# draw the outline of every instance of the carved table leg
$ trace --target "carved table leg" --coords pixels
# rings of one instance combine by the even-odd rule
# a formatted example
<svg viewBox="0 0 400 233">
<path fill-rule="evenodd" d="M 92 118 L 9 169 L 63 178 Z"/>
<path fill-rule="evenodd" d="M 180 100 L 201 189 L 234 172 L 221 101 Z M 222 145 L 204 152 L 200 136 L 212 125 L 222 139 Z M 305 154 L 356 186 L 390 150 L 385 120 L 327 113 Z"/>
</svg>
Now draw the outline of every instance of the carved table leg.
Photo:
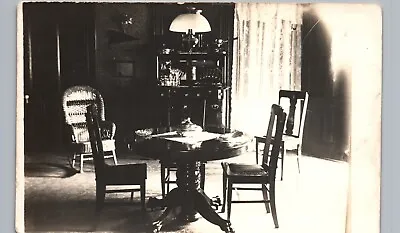
<svg viewBox="0 0 400 233">
<path fill-rule="evenodd" d="M 223 219 L 216 213 L 212 207 L 213 202 L 204 192 L 200 187 L 200 162 L 194 162 L 190 163 L 177 163 L 177 183 L 178 187 L 170 191 L 166 197 L 166 208 L 162 214 L 153 223 L 153 232 L 159 232 L 162 227 L 163 227 L 165 219 L 173 209 L 179 206 L 181 207 L 181 211 L 178 216 L 179 219 L 185 222 L 190 221 L 195 221 L 198 219 L 197 214 L 198 213 L 208 221 L 220 227 L 222 231 L 229 233 L 234 233 L 234 232 L 229 221 Z"/>
<path fill-rule="evenodd" d="M 160 231 L 164 224 L 166 217 L 170 214 L 173 209 L 181 205 L 180 200 L 182 199 L 181 192 L 178 190 L 180 189 L 175 188 L 168 193 L 165 199 L 166 207 L 166 208 L 160 216 L 154 221 L 153 220 L 152 227 L 153 227 L 152 232 L 155 233 Z"/>
<path fill-rule="evenodd" d="M 197 190 L 193 191 L 191 195 L 194 201 L 195 207 L 196 209 L 201 215 L 203 217 L 208 221 L 220 227 L 222 231 L 224 231 L 228 233 L 234 233 L 234 231 L 231 225 L 230 221 L 225 220 L 220 217 L 211 206 L 211 199 L 205 194 L 203 190 L 199 189 L 201 190 Z"/>
<path fill-rule="evenodd" d="M 200 168 L 202 163 L 198 162 L 194 162 L 189 164 L 178 164 L 177 179 L 177 184 L 180 191 L 184 193 L 185 197 L 191 197 L 189 198 L 183 198 L 182 207 L 181 217 L 185 220 L 195 220 L 198 218 L 195 216 L 196 212 L 197 212 L 208 221 L 214 224 L 219 226 L 222 230 L 226 232 L 232 233 L 234 232 L 231 226 L 230 222 L 223 219 L 215 212 L 211 205 L 213 201 L 208 197 L 200 187 L 201 177 Z"/>
<path fill-rule="evenodd" d="M 166 218 L 170 213 L 172 210 L 172 208 L 171 207 L 167 207 L 159 217 L 154 221 L 153 220 L 152 227 L 153 227 L 152 232 L 155 233 L 159 232 L 163 226 Z"/>
<path fill-rule="evenodd" d="M 200 189 L 201 175 L 200 170 L 201 162 L 194 162 L 192 163 L 178 163 L 177 165 L 176 180 L 178 188 L 184 197 L 181 200 L 181 204 L 182 210 L 178 217 L 184 221 L 190 221 L 190 222 L 198 220 L 197 212 L 194 205 L 193 199 L 191 196 L 191 191 Z"/>
</svg>

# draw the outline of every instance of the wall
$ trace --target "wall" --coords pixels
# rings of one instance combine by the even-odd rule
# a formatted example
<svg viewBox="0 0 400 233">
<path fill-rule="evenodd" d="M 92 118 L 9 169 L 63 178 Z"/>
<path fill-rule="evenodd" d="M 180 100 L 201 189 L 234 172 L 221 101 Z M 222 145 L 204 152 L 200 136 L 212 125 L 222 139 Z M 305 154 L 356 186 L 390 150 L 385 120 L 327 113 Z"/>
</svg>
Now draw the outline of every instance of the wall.
<svg viewBox="0 0 400 233">
<path fill-rule="evenodd" d="M 96 4 L 96 38 L 97 78 L 103 89 L 110 88 L 109 84 L 113 84 L 112 66 L 114 60 L 133 60 L 136 64 L 135 78 L 142 79 L 146 78 L 148 75 L 146 67 L 146 60 L 142 56 L 146 53 L 145 49 L 151 44 L 152 35 L 151 34 L 151 17 L 149 4 L 131 4 L 125 3 L 105 4 Z M 121 13 L 126 13 L 133 18 L 133 23 L 126 30 L 126 34 L 130 35 L 136 38 L 137 40 L 115 44 L 109 44 L 109 38 L 107 35 L 108 30 L 113 29 L 119 29 L 119 25 L 116 18 L 120 16 Z"/>
<path fill-rule="evenodd" d="M 27 152 L 61 151 L 65 150 L 71 137 L 66 131 L 63 111 L 61 103 L 62 95 L 67 88 L 74 85 L 93 85 L 94 79 L 94 7 L 89 4 L 65 3 L 25 2 L 23 6 L 24 73 L 24 94 L 29 97 L 25 102 L 24 108 L 25 112 L 24 125 L 26 131 L 25 136 L 25 148 Z"/>
<path fill-rule="evenodd" d="M 382 71 L 382 19 L 380 7 L 374 5 L 358 4 L 346 5 L 320 4 L 307 8 L 307 13 L 319 20 L 323 30 L 316 30 L 317 34 L 312 37 L 316 38 L 324 34 L 326 40 L 314 41 L 323 45 L 325 53 L 319 55 L 328 69 L 322 76 L 313 76 L 312 72 L 303 72 L 312 75 L 307 79 L 312 82 L 327 84 L 321 88 L 326 93 L 319 93 L 321 97 L 316 100 L 334 107 L 331 112 L 333 117 L 331 123 L 332 130 L 331 135 L 336 143 L 343 135 L 352 140 L 345 140 L 344 147 L 349 155 L 350 174 L 349 179 L 348 206 L 346 232 L 369 232 L 374 233 L 379 232 L 380 189 L 381 127 L 381 93 Z M 323 113 L 313 112 L 314 120 L 324 115 Z M 308 122 L 308 127 L 312 129 L 315 122 Z M 333 97 L 331 101 L 326 99 L 329 95 Z M 334 128 L 343 125 L 338 130 Z M 308 64 L 310 70 L 312 64 Z M 312 107 L 311 111 L 317 109 Z M 313 85 L 309 83 L 309 87 Z"/>
<path fill-rule="evenodd" d="M 347 22 L 337 20 L 336 16 L 331 14 L 339 14 L 336 11 L 322 5 L 313 5 L 304 8 L 303 24 L 302 29 L 302 43 L 303 47 L 302 54 L 302 89 L 309 92 L 310 98 L 304 132 L 304 139 L 303 152 L 307 154 L 319 157 L 337 159 L 342 160 L 346 160 L 346 152 L 349 148 L 350 136 L 349 136 L 351 79 L 352 71 L 352 65 L 349 59 L 348 53 L 351 39 L 354 35 L 348 34 L 358 25 L 352 25 Z"/>
<path fill-rule="evenodd" d="M 140 3 L 131 4 L 127 3 L 104 3 L 100 4 L 96 4 L 96 77 L 99 89 L 103 95 L 106 107 L 106 119 L 110 120 L 116 123 L 117 127 L 117 132 L 116 136 L 119 143 L 123 143 L 123 138 L 146 118 L 145 111 L 147 102 L 142 101 L 148 97 L 148 87 L 153 80 L 155 76 L 153 49 L 152 21 L 150 4 Z M 125 33 L 135 38 L 136 40 L 119 43 L 110 44 L 109 30 L 120 30 L 120 26 L 117 19 L 123 12 L 133 18 L 133 23 L 126 28 Z M 115 72 L 115 61 L 132 61 L 134 64 L 134 74 L 132 78 L 122 78 L 117 76 Z M 143 111 L 136 111 L 140 109 Z"/>
<path fill-rule="evenodd" d="M 99 89 L 103 95 L 106 106 L 106 118 L 116 123 L 117 127 L 117 132 L 116 136 L 117 142 L 123 142 L 125 137 L 135 129 L 155 125 L 160 111 L 155 97 L 159 95 L 156 91 L 156 54 L 157 46 L 163 42 L 170 37 L 174 40 L 178 34 L 169 32 L 168 28 L 173 18 L 181 12 L 186 12 L 186 8 L 189 4 L 181 5 L 177 4 L 115 3 L 96 4 L 96 77 Z M 231 39 L 232 26 L 233 4 L 226 4 L 192 3 L 197 7 L 204 10 L 204 14 L 208 19 L 213 30 L 202 39 L 210 43 L 216 38 Z M 118 29 L 119 25 L 114 18 L 124 12 L 133 18 L 133 23 L 126 29 L 126 33 L 138 40 L 110 45 L 108 33 L 110 29 Z M 114 67 L 116 61 L 130 60 L 135 63 L 135 75 L 131 80 L 115 77 Z M 231 59 L 229 59 L 229 68 Z"/>
</svg>

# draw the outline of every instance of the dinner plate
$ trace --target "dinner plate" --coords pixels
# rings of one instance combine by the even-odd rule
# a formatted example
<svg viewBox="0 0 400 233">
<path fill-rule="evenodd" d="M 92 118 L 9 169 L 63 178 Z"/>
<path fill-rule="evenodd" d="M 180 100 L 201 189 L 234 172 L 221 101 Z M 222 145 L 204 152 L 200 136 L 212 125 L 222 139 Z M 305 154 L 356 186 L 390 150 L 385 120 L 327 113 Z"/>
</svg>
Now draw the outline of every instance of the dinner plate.
<svg viewBox="0 0 400 233">
<path fill-rule="evenodd" d="M 142 137 L 150 136 L 153 132 L 153 129 L 147 128 L 149 129 L 140 129 L 135 131 L 135 134 Z"/>
</svg>

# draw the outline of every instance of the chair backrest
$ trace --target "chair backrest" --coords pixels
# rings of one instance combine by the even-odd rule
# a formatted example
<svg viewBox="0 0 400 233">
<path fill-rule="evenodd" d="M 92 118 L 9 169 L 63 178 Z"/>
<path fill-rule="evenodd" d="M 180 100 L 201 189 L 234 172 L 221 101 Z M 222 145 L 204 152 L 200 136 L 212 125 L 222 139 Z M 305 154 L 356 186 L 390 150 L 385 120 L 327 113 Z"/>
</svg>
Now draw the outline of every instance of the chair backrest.
<svg viewBox="0 0 400 233">
<path fill-rule="evenodd" d="M 305 120 L 307 111 L 309 96 L 308 92 L 300 91 L 279 90 L 279 105 L 283 107 L 286 112 L 288 113 L 287 118 L 284 134 L 285 135 L 296 137 L 302 140 Z"/>
<path fill-rule="evenodd" d="M 96 181 L 101 181 L 102 177 L 102 174 L 104 174 L 105 165 L 103 145 L 101 135 L 100 120 L 98 108 L 97 108 L 95 103 L 91 105 L 87 106 L 87 110 L 85 114 L 87 127 L 89 134 L 89 138 L 92 150 L 93 157 L 95 168 Z"/>
<path fill-rule="evenodd" d="M 81 142 L 88 141 L 89 139 L 87 128 L 85 115 L 87 111 L 87 106 L 94 104 L 98 107 L 100 120 L 105 121 L 105 116 L 104 101 L 100 93 L 95 89 L 89 86 L 74 86 L 67 89 L 64 93 L 62 99 L 62 103 L 66 124 L 70 125 L 72 129 L 74 136 L 74 142 Z"/>
<path fill-rule="evenodd" d="M 286 118 L 286 114 L 283 110 L 281 106 L 273 104 L 271 108 L 271 112 L 268 125 L 267 133 L 265 139 L 262 165 L 264 169 L 268 170 L 270 179 L 275 180 L 276 171 L 277 167 L 277 163 L 280 150 L 284 127 Z M 272 149 L 270 149 L 272 144 Z"/>
</svg>

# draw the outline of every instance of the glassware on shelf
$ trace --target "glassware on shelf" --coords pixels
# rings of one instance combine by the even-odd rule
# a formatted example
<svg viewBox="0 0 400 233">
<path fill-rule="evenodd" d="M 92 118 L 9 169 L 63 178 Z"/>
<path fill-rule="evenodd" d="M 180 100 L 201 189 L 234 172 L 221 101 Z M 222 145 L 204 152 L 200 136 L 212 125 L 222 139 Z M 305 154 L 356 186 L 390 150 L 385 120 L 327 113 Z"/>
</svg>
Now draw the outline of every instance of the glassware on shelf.
<svg viewBox="0 0 400 233">
<path fill-rule="evenodd" d="M 166 69 L 168 70 L 164 70 L 160 76 L 159 84 L 162 86 L 180 86 L 182 77 L 184 77 L 186 74 L 182 71 L 179 69 Z"/>
<path fill-rule="evenodd" d="M 197 72 L 196 71 L 196 66 L 192 66 L 191 69 L 192 75 L 191 73 L 192 77 L 192 80 L 195 81 L 196 79 Z"/>
</svg>

